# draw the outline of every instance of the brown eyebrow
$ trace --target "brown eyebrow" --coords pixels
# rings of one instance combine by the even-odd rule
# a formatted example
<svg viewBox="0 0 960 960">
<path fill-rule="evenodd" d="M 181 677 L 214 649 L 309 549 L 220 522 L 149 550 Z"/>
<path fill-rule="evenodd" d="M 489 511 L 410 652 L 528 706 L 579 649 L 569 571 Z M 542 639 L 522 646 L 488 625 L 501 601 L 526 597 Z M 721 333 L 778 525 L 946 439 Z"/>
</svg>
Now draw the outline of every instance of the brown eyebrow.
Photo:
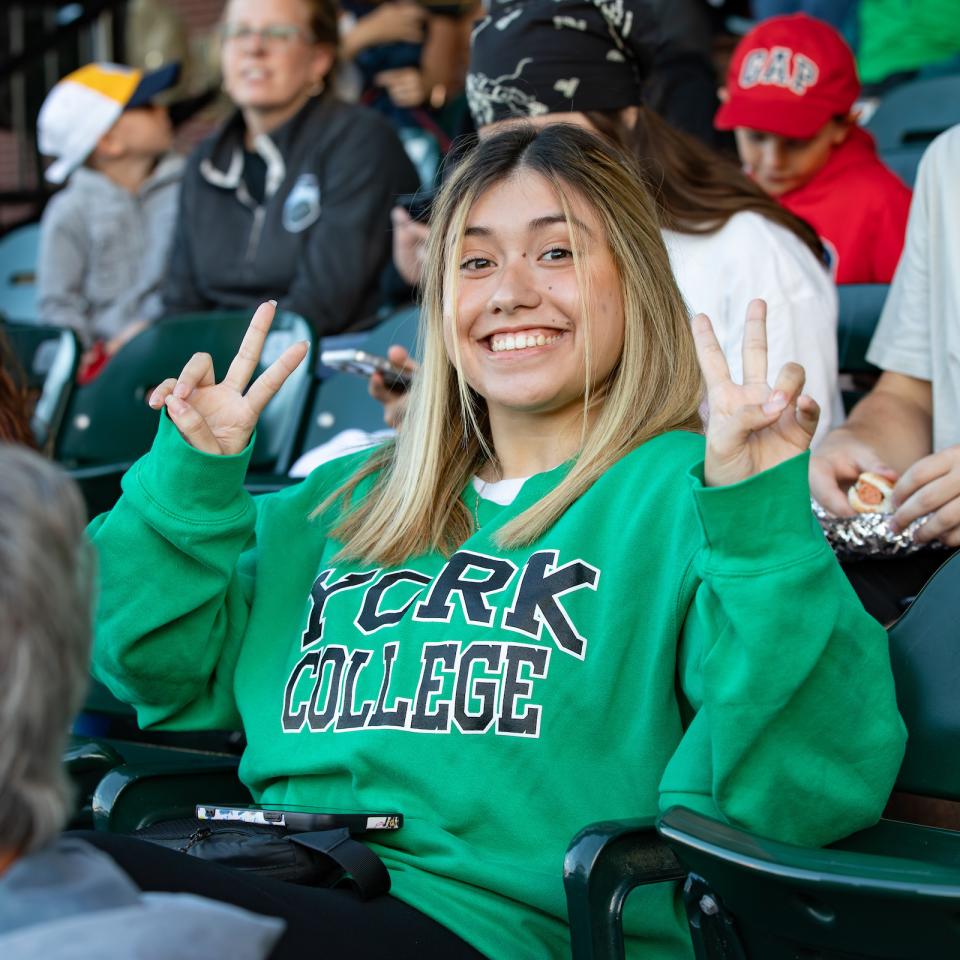
<svg viewBox="0 0 960 960">
<path fill-rule="evenodd" d="M 528 226 L 531 231 L 535 232 L 559 223 L 567 223 L 567 217 L 561 212 L 537 218 L 531 221 Z M 464 237 L 490 237 L 493 232 L 490 228 L 480 225 L 467 226 L 464 232 Z M 575 227 L 583 232 L 588 236 L 592 236 L 590 229 L 581 221 L 574 217 L 572 221 Z"/>
</svg>

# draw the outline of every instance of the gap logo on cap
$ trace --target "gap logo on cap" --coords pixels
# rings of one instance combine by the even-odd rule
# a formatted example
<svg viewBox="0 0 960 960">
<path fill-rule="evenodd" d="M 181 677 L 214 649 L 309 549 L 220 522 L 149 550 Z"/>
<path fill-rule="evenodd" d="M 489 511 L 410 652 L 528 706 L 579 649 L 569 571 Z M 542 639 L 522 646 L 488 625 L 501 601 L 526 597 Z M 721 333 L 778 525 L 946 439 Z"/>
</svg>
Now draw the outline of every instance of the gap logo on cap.
<svg viewBox="0 0 960 960">
<path fill-rule="evenodd" d="M 783 46 L 775 46 L 769 49 L 756 48 L 748 52 L 743 60 L 739 78 L 739 85 L 745 89 L 760 85 L 776 86 L 787 89 L 802 97 L 818 80 L 820 72 L 817 63 L 805 55 Z"/>
</svg>

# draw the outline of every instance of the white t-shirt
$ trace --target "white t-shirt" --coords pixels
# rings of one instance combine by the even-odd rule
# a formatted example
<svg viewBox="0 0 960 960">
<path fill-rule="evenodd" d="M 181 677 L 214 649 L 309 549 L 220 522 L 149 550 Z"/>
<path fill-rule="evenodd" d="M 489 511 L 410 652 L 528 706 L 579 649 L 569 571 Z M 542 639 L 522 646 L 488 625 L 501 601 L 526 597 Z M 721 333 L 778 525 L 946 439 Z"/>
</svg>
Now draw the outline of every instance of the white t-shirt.
<svg viewBox="0 0 960 960">
<path fill-rule="evenodd" d="M 960 443 L 960 124 L 943 133 L 931 144 L 921 160 L 911 205 L 904 248 L 883 311 L 867 355 L 868 361 L 885 370 L 932 382 L 934 451 Z"/>
<path fill-rule="evenodd" d="M 838 310 L 836 289 L 827 271 L 796 235 L 759 214 L 748 211 L 735 214 L 720 230 L 704 236 L 662 231 L 678 286 L 692 314 L 703 312 L 710 318 L 735 382 L 742 382 L 742 340 L 747 304 L 758 297 L 767 301 L 768 378 L 772 385 L 781 367 L 790 360 L 802 364 L 806 372 L 805 391 L 821 405 L 821 415 L 814 444 L 845 418 L 838 382 L 837 325 Z"/>
<path fill-rule="evenodd" d="M 496 503 L 503 506 L 511 504 L 519 493 L 523 485 L 530 477 L 512 478 L 490 482 L 482 480 L 475 475 L 472 479 L 473 488 L 482 498 Z"/>
</svg>

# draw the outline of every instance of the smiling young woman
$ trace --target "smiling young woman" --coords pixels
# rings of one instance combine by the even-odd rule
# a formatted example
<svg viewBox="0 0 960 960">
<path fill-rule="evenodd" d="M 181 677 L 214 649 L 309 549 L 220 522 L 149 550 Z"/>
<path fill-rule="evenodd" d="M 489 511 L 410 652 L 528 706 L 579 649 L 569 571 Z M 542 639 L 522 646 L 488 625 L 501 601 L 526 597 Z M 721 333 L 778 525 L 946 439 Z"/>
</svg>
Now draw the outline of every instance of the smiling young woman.
<svg viewBox="0 0 960 960">
<path fill-rule="evenodd" d="M 476 201 L 465 229 L 459 268 L 456 324 L 444 326 L 446 353 L 458 357 L 468 386 L 485 399 L 492 437 L 507 431 L 507 418 L 518 424 L 535 416 L 540 421 L 539 434 L 561 433 L 573 412 L 573 425 L 579 429 L 583 395 L 605 382 L 622 353 L 624 322 L 617 269 L 598 218 L 575 193 L 565 202 L 548 181 L 534 172 L 498 183 Z M 516 460 L 523 452 L 505 453 L 505 436 L 497 446 L 500 470 L 507 476 L 537 473 L 545 464 L 504 463 L 505 459 Z M 579 274 L 590 278 L 590 302 L 581 303 Z M 573 259 L 573 229 L 580 231 L 580 257 Z M 569 440 L 578 442 L 581 432 L 577 428 Z M 563 209 L 569 209 L 574 221 L 569 223 Z M 560 419 L 552 430 L 546 421 Z M 588 348 L 593 362 L 587 372 Z"/>
<path fill-rule="evenodd" d="M 597 139 L 563 124 L 558 130 L 522 128 L 481 143 L 484 167 L 470 161 L 454 173 L 434 212 L 423 287 L 425 323 L 424 376 L 415 379 L 393 466 L 381 495 L 352 513 L 341 530 L 349 551 L 394 562 L 404 555 L 463 541 L 470 532 L 470 514 L 458 499 L 437 502 L 436 491 L 460 490 L 474 473 L 486 479 L 521 477 L 551 469 L 578 454 L 568 475 L 549 496 L 504 530 L 504 543 L 533 539 L 609 466 L 650 437 L 671 430 L 699 431 L 702 386 L 685 307 L 672 274 L 651 198 L 618 165 L 627 161 L 600 148 Z M 555 342 L 523 351 L 494 351 L 490 336 L 511 330 L 561 334 Z M 529 149 L 517 151 L 524 137 L 530 140 Z"/>
<path fill-rule="evenodd" d="M 810 513 L 806 452 L 817 423 L 818 407 L 803 391 L 804 368 L 788 362 L 768 384 L 764 305 L 755 300 L 744 323 L 743 384 L 735 384 L 707 318 L 688 321 L 649 197 L 625 154 L 577 127 L 508 130 L 481 143 L 454 173 L 436 203 L 422 313 L 424 365 L 415 380 L 403 432 L 386 446 L 325 464 L 299 485 L 255 501 L 241 488 L 257 415 L 306 351 L 294 345 L 247 390 L 273 313 L 270 304 L 258 309 L 240 353 L 221 383 L 202 353 L 156 391 L 150 403 L 166 410 L 154 448 L 133 470 L 115 509 L 90 527 L 103 572 L 95 657 L 97 674 L 136 708 L 141 723 L 163 728 L 242 726 L 248 739 L 241 772 L 257 802 L 344 811 L 389 810 L 405 814 L 402 830 L 363 838 L 391 872 L 391 895 L 365 903 L 325 888 L 259 898 L 333 956 L 380 957 L 387 941 L 393 956 L 458 960 L 570 957 L 561 875 L 564 851 L 578 829 L 600 819 L 646 816 L 678 803 L 789 843 L 827 843 L 878 818 L 900 763 L 903 745 L 884 631 L 861 608 Z M 634 893 L 624 919 L 628 957 L 688 960 L 691 950 L 673 888 L 658 885 Z M 172 854 L 189 889 L 228 899 L 237 892 L 202 888 L 192 859 Z M 698 420 L 704 380 L 710 415 L 705 439 Z"/>
</svg>

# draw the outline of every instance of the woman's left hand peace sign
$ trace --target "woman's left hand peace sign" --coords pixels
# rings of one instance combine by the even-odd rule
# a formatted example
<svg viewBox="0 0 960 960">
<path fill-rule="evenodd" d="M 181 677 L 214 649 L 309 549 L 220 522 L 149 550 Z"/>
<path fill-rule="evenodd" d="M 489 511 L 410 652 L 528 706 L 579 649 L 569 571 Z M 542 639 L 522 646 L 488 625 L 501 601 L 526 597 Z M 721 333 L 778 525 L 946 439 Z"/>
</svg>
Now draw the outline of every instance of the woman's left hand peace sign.
<svg viewBox="0 0 960 960">
<path fill-rule="evenodd" d="M 699 363 L 706 382 L 709 411 L 706 433 L 705 480 L 708 487 L 733 484 L 777 465 L 809 449 L 819 418 L 819 406 L 811 397 L 802 393 L 805 377 L 803 367 L 796 363 L 786 363 L 779 373 L 772 389 L 767 382 L 766 305 L 763 300 L 752 300 L 748 306 L 742 347 L 743 385 L 732 382 L 726 360 L 708 318 L 700 313 L 693 320 L 692 327 Z"/>
</svg>

